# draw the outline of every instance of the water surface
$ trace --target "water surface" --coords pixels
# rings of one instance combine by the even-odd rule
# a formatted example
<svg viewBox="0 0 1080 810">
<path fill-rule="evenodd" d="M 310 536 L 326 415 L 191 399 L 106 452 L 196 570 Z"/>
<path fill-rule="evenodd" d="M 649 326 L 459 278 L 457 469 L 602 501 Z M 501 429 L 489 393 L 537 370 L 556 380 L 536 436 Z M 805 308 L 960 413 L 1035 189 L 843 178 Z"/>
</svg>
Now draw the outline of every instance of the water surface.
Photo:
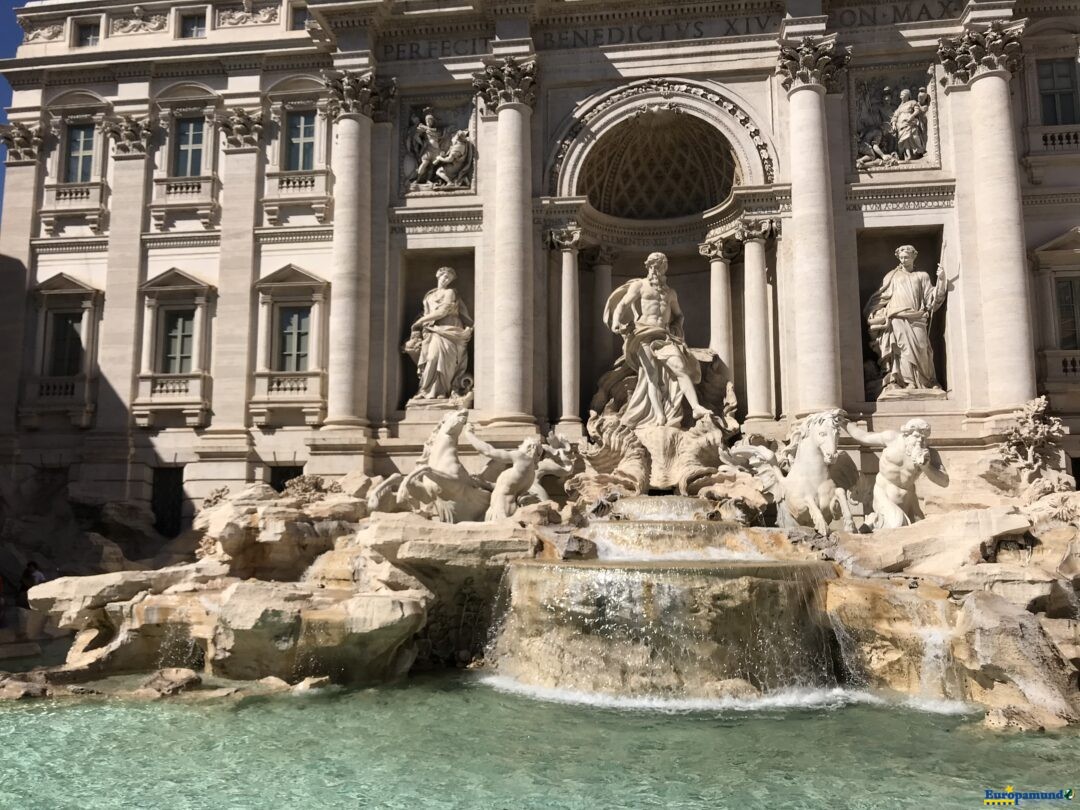
<svg viewBox="0 0 1080 810">
<path fill-rule="evenodd" d="M 587 810 L 655 808 L 981 808 L 984 789 L 1010 785 L 1029 790 L 1080 787 L 1080 735 L 996 735 L 980 729 L 977 716 L 927 712 L 836 693 L 757 706 L 685 705 L 584 705 L 557 693 L 540 700 L 466 675 L 414 679 L 403 685 L 327 696 L 263 698 L 210 704 L 135 703 L 113 700 L 0 704 L 0 808 L 185 809 L 351 808 L 509 810 Z M 1032 806 L 1069 806 L 1055 801 Z"/>
</svg>

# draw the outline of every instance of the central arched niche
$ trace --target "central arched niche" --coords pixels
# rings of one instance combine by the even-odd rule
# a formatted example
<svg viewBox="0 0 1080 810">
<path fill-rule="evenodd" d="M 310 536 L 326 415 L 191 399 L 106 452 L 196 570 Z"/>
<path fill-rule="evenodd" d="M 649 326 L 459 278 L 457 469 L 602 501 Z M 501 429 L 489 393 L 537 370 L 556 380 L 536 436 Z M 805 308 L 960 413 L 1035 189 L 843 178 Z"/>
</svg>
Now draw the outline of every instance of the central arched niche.
<svg viewBox="0 0 1080 810">
<path fill-rule="evenodd" d="M 624 219 L 643 220 L 672 219 L 701 213 L 723 202 L 741 181 L 730 143 L 717 129 L 705 120 L 677 109 L 646 110 L 625 121 L 603 136 L 587 154 L 576 193 L 587 198 L 592 207 L 603 213 Z"/>
</svg>

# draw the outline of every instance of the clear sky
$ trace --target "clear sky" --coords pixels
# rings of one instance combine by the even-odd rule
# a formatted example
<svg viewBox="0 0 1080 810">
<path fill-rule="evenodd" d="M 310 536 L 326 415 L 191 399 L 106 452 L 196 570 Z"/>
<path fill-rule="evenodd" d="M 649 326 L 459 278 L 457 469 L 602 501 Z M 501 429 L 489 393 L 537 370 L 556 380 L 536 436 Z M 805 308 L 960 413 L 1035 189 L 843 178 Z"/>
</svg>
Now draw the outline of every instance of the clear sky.
<svg viewBox="0 0 1080 810">
<path fill-rule="evenodd" d="M 22 31 L 16 22 L 13 9 L 23 4 L 21 0 L 0 0 L 0 58 L 9 58 L 13 56 L 18 45 L 22 38 Z M 8 82 L 0 77 L 0 121 L 7 121 L 7 108 L 11 101 L 11 91 Z M 2 160 L 6 150 L 0 145 L 0 198 L 3 193 L 3 171 Z"/>
</svg>

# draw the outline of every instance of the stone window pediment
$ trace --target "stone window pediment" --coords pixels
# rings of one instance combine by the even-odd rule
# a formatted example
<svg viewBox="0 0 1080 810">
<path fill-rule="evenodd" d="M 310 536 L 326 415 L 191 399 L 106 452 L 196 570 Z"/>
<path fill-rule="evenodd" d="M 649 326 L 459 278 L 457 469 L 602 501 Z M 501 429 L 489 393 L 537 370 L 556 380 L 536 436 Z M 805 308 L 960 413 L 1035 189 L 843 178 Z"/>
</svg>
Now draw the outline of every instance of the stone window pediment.
<svg viewBox="0 0 1080 810">
<path fill-rule="evenodd" d="M 265 292 L 285 293 L 291 290 L 299 292 L 321 290 L 326 288 L 330 285 L 326 280 L 293 264 L 288 264 L 258 281 L 255 285 L 256 289 Z"/>
<path fill-rule="evenodd" d="M 206 295 L 213 291 L 213 286 L 199 278 L 177 268 L 170 269 L 144 283 L 141 287 L 141 291 L 147 295 L 154 295 L 171 293 L 179 295 L 185 293 L 193 295 L 199 294 Z"/>
</svg>

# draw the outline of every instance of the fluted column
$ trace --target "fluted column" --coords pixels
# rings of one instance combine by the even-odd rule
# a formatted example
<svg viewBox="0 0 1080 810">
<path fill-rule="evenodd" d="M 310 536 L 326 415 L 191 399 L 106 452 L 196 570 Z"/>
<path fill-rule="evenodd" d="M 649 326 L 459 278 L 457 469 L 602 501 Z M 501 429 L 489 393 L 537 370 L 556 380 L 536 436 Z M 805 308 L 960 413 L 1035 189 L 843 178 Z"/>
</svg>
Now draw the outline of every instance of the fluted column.
<svg viewBox="0 0 1080 810">
<path fill-rule="evenodd" d="M 791 276 L 790 292 L 798 312 L 794 325 L 796 413 L 807 413 L 841 406 L 841 363 L 840 359 L 833 217 L 825 104 L 825 96 L 850 57 L 849 50 L 837 47 L 834 41 L 806 37 L 797 44 L 786 44 L 781 47 L 778 70 L 789 101 L 788 115 L 791 189 L 791 230 L 798 252 Z"/>
<path fill-rule="evenodd" d="M 717 239 L 699 245 L 699 253 L 709 260 L 710 270 L 709 298 L 710 302 L 710 335 L 709 348 L 717 354 L 727 369 L 730 378 L 733 374 L 734 348 L 730 268 L 731 257 L 726 251 L 725 240 Z"/>
<path fill-rule="evenodd" d="M 766 253 L 766 240 L 775 233 L 775 224 L 770 220 L 753 220 L 743 219 L 736 226 L 735 238 L 742 242 L 744 251 L 743 274 L 743 329 L 747 419 L 773 419 L 772 388 L 772 376 L 770 348 Z"/>
<path fill-rule="evenodd" d="M 533 240 L 531 203 L 532 199 L 531 114 L 534 101 L 535 63 L 504 57 L 476 76 L 473 83 L 489 109 L 497 111 L 497 132 L 495 181 L 496 215 L 494 224 L 495 264 L 493 283 L 493 332 L 495 336 L 491 404 L 495 422 L 531 422 L 533 366 L 532 326 L 533 318 L 531 293 L 533 284 L 530 249 Z"/>
<path fill-rule="evenodd" d="M 561 252 L 561 270 L 560 326 L 561 344 L 560 383 L 560 424 L 580 423 L 580 338 L 579 303 L 578 250 L 582 233 L 577 227 L 551 231 L 552 246 Z"/>
<path fill-rule="evenodd" d="M 593 279 L 593 287 L 592 342 L 594 383 L 599 380 L 600 376 L 610 370 L 614 361 L 614 334 L 608 327 L 603 318 L 604 308 L 613 291 L 612 268 L 617 255 L 613 249 L 601 245 L 595 252 L 592 263 Z"/>
<path fill-rule="evenodd" d="M 1010 410 L 1036 396 L 1034 342 L 1020 189 L 1019 166 L 1013 126 L 1009 84 L 1012 75 L 1021 65 L 1020 26 L 998 22 L 940 41 L 939 57 L 950 81 L 946 92 L 968 89 L 972 95 L 970 108 L 977 111 L 983 123 L 972 124 L 971 132 L 972 188 L 975 211 L 978 268 L 970 268 L 979 274 L 983 344 L 986 357 L 988 406 L 995 410 Z"/>
<path fill-rule="evenodd" d="M 330 166 L 334 179 L 334 222 L 331 268 L 331 296 L 328 329 L 329 352 L 326 426 L 366 426 L 371 308 L 371 153 L 373 118 L 383 112 L 396 93 L 395 85 L 378 86 L 373 72 L 359 73 L 347 70 L 324 73 L 324 79 L 330 98 L 330 112 L 334 119 L 334 142 Z"/>
</svg>

